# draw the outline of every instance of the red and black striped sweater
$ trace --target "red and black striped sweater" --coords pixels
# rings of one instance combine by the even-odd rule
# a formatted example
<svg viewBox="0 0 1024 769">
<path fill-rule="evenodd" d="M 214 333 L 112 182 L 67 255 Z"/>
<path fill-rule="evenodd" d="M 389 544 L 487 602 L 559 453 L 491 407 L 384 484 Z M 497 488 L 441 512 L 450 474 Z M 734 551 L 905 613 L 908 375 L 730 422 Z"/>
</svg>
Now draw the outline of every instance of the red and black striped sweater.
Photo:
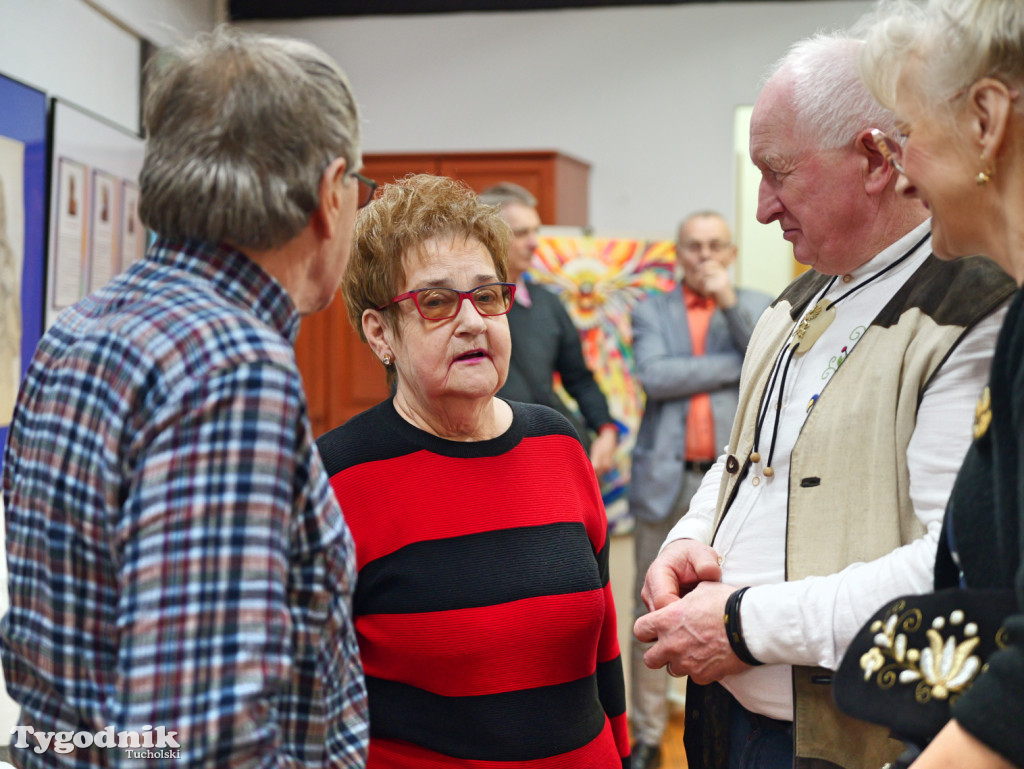
<svg viewBox="0 0 1024 769">
<path fill-rule="evenodd" d="M 369 691 L 371 741 L 368 769 L 459 767 L 470 769 L 613 769 L 629 766 L 624 687 L 609 574 L 607 524 L 601 496 L 588 458 L 566 419 L 546 407 L 513 403 L 514 419 L 508 431 L 493 440 L 466 443 L 441 439 L 406 423 L 387 400 L 320 438 L 317 443 L 356 545 L 359 573 L 354 602 L 355 624 Z"/>
</svg>

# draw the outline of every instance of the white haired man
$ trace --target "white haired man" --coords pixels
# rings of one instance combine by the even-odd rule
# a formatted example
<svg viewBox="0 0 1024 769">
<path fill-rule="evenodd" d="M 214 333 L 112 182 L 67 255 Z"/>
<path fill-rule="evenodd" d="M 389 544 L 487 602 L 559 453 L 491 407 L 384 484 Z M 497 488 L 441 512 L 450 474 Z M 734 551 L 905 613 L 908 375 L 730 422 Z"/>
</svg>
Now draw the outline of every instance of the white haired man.
<svg viewBox="0 0 1024 769">
<path fill-rule="evenodd" d="M 893 115 L 876 104 L 858 77 L 859 41 L 838 34 L 817 36 L 794 46 L 766 83 L 754 106 L 749 153 L 762 174 L 757 217 L 763 223 L 778 222 L 799 261 L 813 268 L 789 286 L 760 320 L 750 341 L 728 453 L 719 458 L 647 575 L 643 596 L 652 612 L 636 621 L 635 634 L 653 643 L 645 663 L 688 677 L 686 743 L 691 766 L 771 769 L 876 769 L 902 749 L 882 729 L 842 716 L 831 702 L 831 674 L 860 625 L 888 598 L 929 588 L 945 503 L 970 440 L 974 405 L 986 380 L 995 338 L 1014 284 L 985 259 L 940 262 L 931 252 L 927 210 L 896 192 L 897 175 L 876 145 L 870 129 L 892 130 Z"/>
</svg>

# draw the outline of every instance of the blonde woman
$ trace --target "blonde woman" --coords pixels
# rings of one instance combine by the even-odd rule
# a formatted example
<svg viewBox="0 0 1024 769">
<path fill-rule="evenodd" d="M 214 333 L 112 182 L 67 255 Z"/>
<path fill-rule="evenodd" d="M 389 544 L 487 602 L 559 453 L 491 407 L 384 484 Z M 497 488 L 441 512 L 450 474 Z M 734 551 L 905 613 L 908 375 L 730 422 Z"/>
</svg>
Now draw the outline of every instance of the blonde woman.
<svg viewBox="0 0 1024 769">
<path fill-rule="evenodd" d="M 933 0 L 927 4 L 891 3 L 879 6 L 863 51 L 862 70 L 866 83 L 881 103 L 893 109 L 901 137 L 879 137 L 900 176 L 896 189 L 906 197 L 919 199 L 932 211 L 934 250 L 948 260 L 980 253 L 989 256 L 1019 284 L 1024 283 L 1024 69 L 1024 4 L 1017 0 Z M 1017 612 L 1004 621 L 1011 642 L 988 659 L 988 667 L 952 707 L 952 719 L 912 765 L 916 769 L 963 767 L 1001 769 L 1024 766 L 1024 494 L 1024 296 L 1019 290 L 1005 319 L 992 364 L 990 382 L 980 400 L 974 440 L 956 482 L 948 508 L 936 566 L 935 587 L 1016 588 Z"/>
</svg>

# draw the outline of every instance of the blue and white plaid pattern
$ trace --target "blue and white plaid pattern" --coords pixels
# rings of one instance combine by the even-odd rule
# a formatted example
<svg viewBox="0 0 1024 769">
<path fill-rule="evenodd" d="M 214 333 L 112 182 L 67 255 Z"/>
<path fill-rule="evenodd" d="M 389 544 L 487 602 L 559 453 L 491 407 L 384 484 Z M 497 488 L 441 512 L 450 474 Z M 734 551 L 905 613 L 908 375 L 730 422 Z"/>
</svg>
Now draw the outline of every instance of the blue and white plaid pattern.
<svg viewBox="0 0 1024 769">
<path fill-rule="evenodd" d="M 364 766 L 368 739 L 366 695 L 350 611 L 355 579 L 353 544 L 313 441 L 293 348 L 300 318 L 283 288 L 241 253 L 194 242 L 157 241 L 147 257 L 98 292 L 65 311 L 40 343 L 20 393 L 4 457 L 3 480 L 11 607 L 0 626 L 3 666 L 9 692 L 22 706 L 20 723 L 41 731 L 143 730 L 146 726 L 177 732 L 180 754 L 146 765 L 241 767 Z M 14 762 L 23 766 L 117 766 L 133 762 L 123 750 L 93 747 L 59 755 L 13 749 Z"/>
</svg>

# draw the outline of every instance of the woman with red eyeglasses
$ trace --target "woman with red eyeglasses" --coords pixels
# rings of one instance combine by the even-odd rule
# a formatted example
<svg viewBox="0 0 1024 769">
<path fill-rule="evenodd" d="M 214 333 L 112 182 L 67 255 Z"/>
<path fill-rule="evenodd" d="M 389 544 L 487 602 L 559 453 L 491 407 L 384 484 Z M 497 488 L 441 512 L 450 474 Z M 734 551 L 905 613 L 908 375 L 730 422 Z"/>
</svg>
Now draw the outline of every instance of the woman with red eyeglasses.
<svg viewBox="0 0 1024 769">
<path fill-rule="evenodd" d="M 624 689 L 608 570 L 607 523 L 596 475 L 568 420 L 547 407 L 505 401 L 495 396 L 507 377 L 511 347 L 507 318 L 516 286 L 506 281 L 510 231 L 495 207 L 483 205 L 468 187 L 449 179 L 421 174 L 387 186 L 357 219 L 355 245 L 342 286 L 349 316 L 384 367 L 395 395 L 323 436 L 317 443 L 356 545 L 359 574 L 354 604 L 355 624 L 368 687 L 371 725 L 369 768 L 459 767 L 489 769 L 621 768 L 629 765 Z"/>
</svg>

